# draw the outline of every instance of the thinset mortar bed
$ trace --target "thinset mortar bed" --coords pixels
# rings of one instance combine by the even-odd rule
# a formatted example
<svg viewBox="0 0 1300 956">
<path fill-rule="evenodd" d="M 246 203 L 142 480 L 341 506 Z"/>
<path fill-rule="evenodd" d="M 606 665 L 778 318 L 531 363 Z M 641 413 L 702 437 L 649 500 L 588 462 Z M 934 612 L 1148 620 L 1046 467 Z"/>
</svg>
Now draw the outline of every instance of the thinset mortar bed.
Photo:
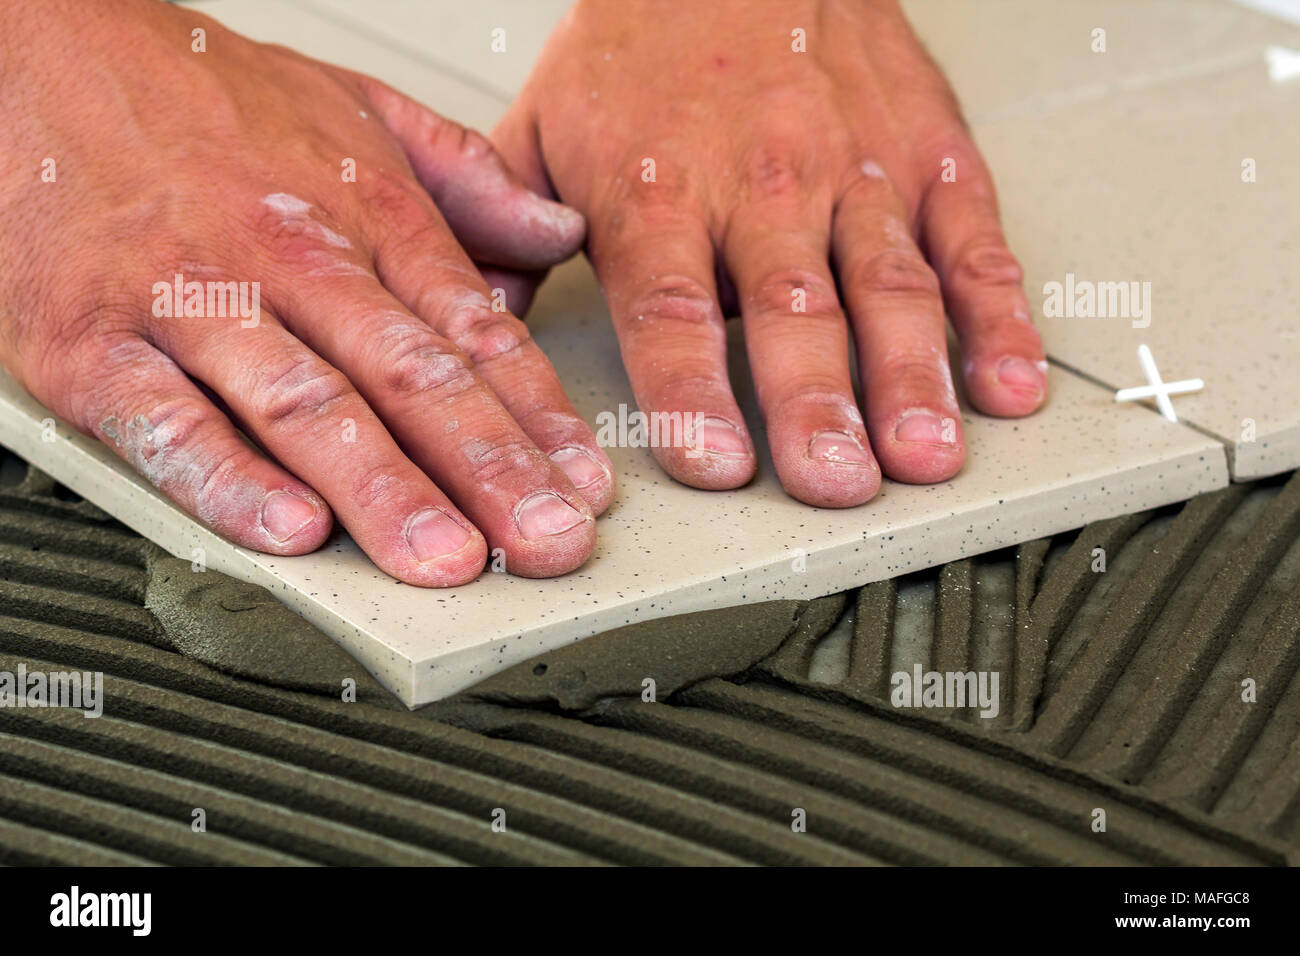
<svg viewBox="0 0 1300 956">
<path fill-rule="evenodd" d="M 348 655 L 262 590 L 176 560 L 10 455 L 0 469 L 0 670 L 103 671 L 104 716 L 65 709 L 0 707 L 0 864 L 1290 864 L 1300 852 L 1300 478 L 1291 476 L 1223 489 L 1168 508 L 1127 516 L 811 602 L 776 601 L 635 624 L 532 659 L 439 703 L 409 712 Z M 966 709 L 900 708 L 891 703 L 891 675 L 921 670 L 999 672 L 997 716 Z M 346 681 L 355 682 L 356 702 L 342 700 Z M 201 807 L 208 832 L 190 827 Z"/>
</svg>

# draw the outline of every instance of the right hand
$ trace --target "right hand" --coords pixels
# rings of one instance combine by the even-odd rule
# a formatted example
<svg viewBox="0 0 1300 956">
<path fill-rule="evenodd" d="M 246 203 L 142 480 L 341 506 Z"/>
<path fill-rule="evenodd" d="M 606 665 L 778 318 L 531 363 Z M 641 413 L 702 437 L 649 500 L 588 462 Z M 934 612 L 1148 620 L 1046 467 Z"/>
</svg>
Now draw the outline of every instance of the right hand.
<svg viewBox="0 0 1300 956">
<path fill-rule="evenodd" d="M 146 0 L 100 5 L 51 1 L 38 6 L 10 4 L 0 16 L 0 106 L 7 126 L 0 145 L 0 360 L 34 396 L 77 427 L 103 440 L 188 513 L 238 545 L 273 554 L 303 554 L 323 544 L 334 514 L 380 569 L 422 587 L 457 585 L 478 576 L 491 549 L 503 549 L 507 571 L 532 577 L 560 574 L 581 566 L 595 545 L 595 518 L 613 496 L 612 468 L 521 321 L 492 307 L 492 293 L 470 260 L 522 271 L 544 269 L 574 254 L 584 239 L 582 216 L 526 190 L 482 137 L 443 119 L 374 80 L 237 36 L 194 10 Z M 260 284 L 258 319 L 155 314 L 159 293 L 179 273 L 186 281 Z M 194 29 L 206 30 L 204 53 L 192 49 Z M 355 160 L 355 182 L 344 177 L 345 160 Z"/>
</svg>

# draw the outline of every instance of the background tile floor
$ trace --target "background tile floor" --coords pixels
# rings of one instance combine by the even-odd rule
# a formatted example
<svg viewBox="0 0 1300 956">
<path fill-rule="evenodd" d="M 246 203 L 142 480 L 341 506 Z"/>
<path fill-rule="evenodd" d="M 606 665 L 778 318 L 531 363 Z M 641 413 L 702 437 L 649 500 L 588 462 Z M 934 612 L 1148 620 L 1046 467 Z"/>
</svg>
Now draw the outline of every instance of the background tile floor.
<svg viewBox="0 0 1300 956">
<path fill-rule="evenodd" d="M 378 574 L 344 536 L 316 556 L 281 561 L 227 546 L 164 503 L 105 452 L 62 427 L 55 443 L 40 441 L 42 412 L 6 382 L 0 440 L 180 556 L 201 545 L 211 566 L 267 586 L 351 650 L 410 705 L 437 698 L 535 653 L 631 620 L 762 598 L 815 596 L 1125 512 L 1171 502 L 1227 483 L 1223 440 L 1229 440 L 1240 476 L 1300 465 L 1292 436 L 1300 421 L 1294 383 L 1279 372 L 1300 348 L 1285 336 L 1295 325 L 1294 270 L 1279 269 L 1297 222 L 1293 176 L 1284 166 L 1300 83 L 1271 86 L 1262 72 L 1266 45 L 1294 41 L 1294 27 L 1225 2 L 1052 4 L 1058 18 L 1039 16 L 1031 0 L 978 5 L 989 47 L 970 42 L 972 5 L 953 2 L 908 4 L 927 42 L 954 76 L 1001 183 L 1012 240 L 1029 270 L 1029 292 L 1069 270 L 1088 280 L 1152 280 L 1155 318 L 1148 333 L 1166 377 L 1204 376 L 1207 391 L 1175 402 L 1193 427 L 1168 425 L 1145 405 L 1114 406 L 1109 389 L 1142 381 L 1133 352 L 1137 334 L 1115 320 L 1043 324 L 1052 357 L 1096 381 L 1053 367 L 1053 399 L 1043 414 L 1017 423 L 966 416 L 972 461 L 955 482 L 926 489 L 888 484 L 878 500 L 849 512 L 818 512 L 787 501 L 767 466 L 757 484 L 737 495 L 711 495 L 676 486 L 661 475 L 645 450 L 614 449 L 622 487 L 591 563 L 563 580 L 531 581 L 489 574 L 468 588 L 434 593 L 403 587 Z M 491 128 L 562 3 L 410 4 L 216 0 L 198 6 L 241 32 L 377 75 L 461 122 Z M 599 294 L 584 264 L 575 262 L 552 277 L 530 322 L 585 416 L 631 401 Z M 1233 421 L 1255 417 L 1262 454 L 1238 447 Z M 1260 159 L 1260 182 L 1240 183 L 1240 155 Z M 1098 23 L 1108 28 L 1108 53 L 1091 54 L 1089 32 Z M 1147 129 L 1119 162 L 1110 139 Z M 505 26 L 508 54 L 489 53 L 490 29 Z M 743 367 L 732 370 L 754 424 Z M 1212 98 L 1226 81 L 1234 97 Z M 793 572 L 801 548 L 807 570 Z"/>
</svg>

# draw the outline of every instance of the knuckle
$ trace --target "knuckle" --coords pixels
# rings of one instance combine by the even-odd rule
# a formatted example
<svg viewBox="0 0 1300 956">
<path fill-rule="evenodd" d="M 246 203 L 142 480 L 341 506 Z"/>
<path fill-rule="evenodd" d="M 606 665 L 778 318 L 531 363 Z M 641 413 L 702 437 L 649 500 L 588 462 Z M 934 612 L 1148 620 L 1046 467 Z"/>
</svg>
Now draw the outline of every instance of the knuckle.
<svg viewBox="0 0 1300 956">
<path fill-rule="evenodd" d="M 507 439 L 485 444 L 471 456 L 470 473 L 475 481 L 482 484 L 507 480 L 511 484 L 543 484 L 549 475 L 549 464 L 541 460 L 539 455 L 526 439 Z"/>
<path fill-rule="evenodd" d="M 67 341 L 67 348 L 59 350 L 63 368 L 55 379 L 45 378 L 41 381 L 48 386 L 58 383 L 60 400 L 51 407 L 85 430 L 93 431 L 100 420 L 130 403 L 142 386 L 165 386 L 176 367 L 150 344 L 134 336 L 120 338 L 83 336 L 79 342 Z"/>
<path fill-rule="evenodd" d="M 771 406 L 766 413 L 769 419 L 775 418 L 795 407 L 803 409 L 816 407 L 833 409 L 839 412 L 847 422 L 860 425 L 862 418 L 852 394 L 851 384 L 833 375 L 814 373 L 796 377 L 782 383 L 781 393 L 771 401 Z"/>
<path fill-rule="evenodd" d="M 146 415 L 140 415 L 125 427 L 137 426 L 146 433 L 140 447 L 140 455 L 147 460 L 166 450 L 194 447 L 201 442 L 201 435 L 208 418 L 203 408 L 189 399 L 178 399 L 157 405 Z"/>
<path fill-rule="evenodd" d="M 825 277 L 805 269 L 782 269 L 764 276 L 750 297 L 750 301 L 759 313 L 804 313 L 812 317 L 827 316 L 840 317 L 841 312 L 835 288 Z"/>
<path fill-rule="evenodd" d="M 879 371 L 881 376 L 889 381 L 891 388 L 902 390 L 910 394 L 918 392 L 932 392 L 936 390 L 950 391 L 952 387 L 951 377 L 945 353 L 940 348 L 911 347 L 901 348 L 897 347 L 888 350 L 879 360 Z"/>
<path fill-rule="evenodd" d="M 1001 236 L 978 236 L 967 242 L 959 252 L 956 263 L 956 279 L 960 282 L 982 285 L 1022 285 L 1024 278 L 1023 269 L 1015 256 L 1007 247 Z"/>
<path fill-rule="evenodd" d="M 616 162 L 617 166 L 630 172 L 609 179 L 594 189 L 591 220 L 594 226 L 611 238 L 626 239 L 643 237 L 648 233 L 670 230 L 684 221 L 684 212 L 700 208 L 699 185 L 691 170 L 674 167 L 669 156 L 647 144 L 641 144 L 643 148 L 627 150 Z M 642 178 L 646 159 L 656 162 L 656 177 L 650 183 Z"/>
<path fill-rule="evenodd" d="M 712 291 L 697 280 L 684 276 L 662 276 L 656 278 L 634 295 L 625 310 L 625 314 L 634 321 L 642 321 L 650 318 L 663 319 L 695 325 L 703 325 L 715 322 L 720 318 L 720 312 Z"/>
<path fill-rule="evenodd" d="M 196 508 L 202 512 L 207 504 L 217 503 L 228 497 L 233 489 L 239 485 L 240 477 L 257 458 L 256 453 L 242 444 L 231 447 L 222 447 L 214 454 L 209 455 L 196 476 L 194 495 Z"/>
<path fill-rule="evenodd" d="M 523 322 L 511 315 L 493 311 L 481 303 L 455 306 L 441 325 L 441 331 L 466 353 L 472 363 L 478 364 L 522 350 L 532 338 Z"/>
<path fill-rule="evenodd" d="M 349 498 L 355 506 L 364 509 L 382 505 L 394 497 L 400 489 L 401 481 L 397 468 L 391 463 L 385 463 L 365 468 L 354 475 L 348 484 Z"/>
<path fill-rule="evenodd" d="M 200 500 L 201 491 L 222 463 L 223 455 L 213 454 L 212 447 L 221 448 L 221 443 L 211 441 L 215 423 L 203 405 L 188 398 L 177 398 L 154 405 L 133 415 L 127 411 L 123 416 L 127 420 L 112 416 L 98 423 L 95 432 L 113 444 L 132 465 L 155 486 L 184 503 L 192 504 Z"/>
<path fill-rule="evenodd" d="M 278 426 L 304 424 L 334 408 L 353 399 L 356 394 L 348 381 L 341 373 L 316 358 L 296 358 L 272 369 L 263 386 L 261 405 L 265 419 L 270 425 Z"/>
<path fill-rule="evenodd" d="M 276 205 L 261 203 L 252 218 L 250 235 L 254 237 L 258 247 L 276 260 L 291 264 L 305 263 L 325 249 L 338 251 L 351 249 L 353 244 L 344 234 L 342 225 L 318 207 L 287 210 Z M 191 262 L 203 260 L 195 258 Z"/>
<path fill-rule="evenodd" d="M 430 215 L 427 197 L 409 174 L 387 169 L 365 178 L 366 183 L 363 198 L 366 216 L 399 229 L 402 242 L 409 242 L 422 237 L 428 231 L 434 230 L 434 221 Z"/>
<path fill-rule="evenodd" d="M 476 130 L 448 121 L 445 128 L 449 136 L 454 137 L 453 147 L 458 155 L 471 162 L 478 162 L 494 155 L 495 151 L 488 139 Z"/>
<path fill-rule="evenodd" d="M 435 255 L 433 262 L 427 266 L 422 283 L 415 293 L 412 310 L 442 331 L 449 314 L 458 308 L 476 307 L 491 311 L 489 299 L 471 287 L 484 281 L 475 268 L 467 262 L 458 261 L 454 256 Z M 440 227 L 429 221 L 419 231 L 419 237 L 408 245 L 421 246 L 438 245 L 422 240 L 433 237 Z"/>
<path fill-rule="evenodd" d="M 48 314 L 33 332 L 35 339 L 28 349 L 26 340 L 20 340 L 12 350 L 25 359 L 20 377 L 28 387 L 44 384 L 67 383 L 75 387 L 79 381 L 93 382 L 102 386 L 105 373 L 103 354 L 111 349 L 109 343 L 116 335 L 128 333 L 139 324 L 139 306 L 131 306 L 124 300 L 100 301 L 82 308 L 77 308 L 61 321 Z M 141 347 L 136 354 L 123 357 L 129 360 L 143 354 L 149 346 L 139 339 Z"/>
<path fill-rule="evenodd" d="M 753 192 L 762 197 L 777 198 L 796 196 L 802 192 L 804 179 L 802 164 L 797 158 L 798 153 L 789 150 L 765 146 L 757 150 L 751 158 L 748 168 L 748 183 Z"/>
<path fill-rule="evenodd" d="M 383 370 L 382 384 L 385 389 L 400 396 L 426 395 L 432 393 L 450 397 L 474 387 L 476 380 L 471 363 L 462 351 L 450 342 L 430 332 L 417 331 L 405 336 L 381 358 Z"/>
<path fill-rule="evenodd" d="M 858 262 L 851 271 L 849 280 L 856 287 L 867 293 L 909 293 L 936 296 L 941 292 L 939 282 L 935 273 L 917 250 L 891 247 L 876 252 Z"/>
</svg>

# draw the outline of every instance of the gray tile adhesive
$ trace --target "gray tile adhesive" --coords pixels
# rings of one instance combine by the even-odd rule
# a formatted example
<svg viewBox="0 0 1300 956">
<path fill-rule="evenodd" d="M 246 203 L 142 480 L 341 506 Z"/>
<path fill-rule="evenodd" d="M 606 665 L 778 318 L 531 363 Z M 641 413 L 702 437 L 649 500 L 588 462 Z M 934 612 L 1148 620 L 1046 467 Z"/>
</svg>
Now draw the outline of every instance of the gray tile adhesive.
<svg viewBox="0 0 1300 956">
<path fill-rule="evenodd" d="M 0 670 L 103 671 L 106 702 L 98 720 L 71 709 L 0 707 L 0 863 L 119 864 L 1110 864 L 1288 864 L 1300 851 L 1300 477 L 1247 484 L 812 602 L 773 602 L 635 624 L 530 660 L 449 699 L 410 713 L 331 642 L 262 591 L 175 560 L 11 456 L 0 471 Z M 900 708 L 891 703 L 891 675 L 921 670 L 998 672 L 999 713 L 981 718 L 974 709 Z M 344 680 L 357 681 L 357 702 L 342 701 Z M 194 809 L 205 812 L 207 833 L 191 830 Z M 657 702 L 643 701 L 650 678 Z"/>
</svg>

